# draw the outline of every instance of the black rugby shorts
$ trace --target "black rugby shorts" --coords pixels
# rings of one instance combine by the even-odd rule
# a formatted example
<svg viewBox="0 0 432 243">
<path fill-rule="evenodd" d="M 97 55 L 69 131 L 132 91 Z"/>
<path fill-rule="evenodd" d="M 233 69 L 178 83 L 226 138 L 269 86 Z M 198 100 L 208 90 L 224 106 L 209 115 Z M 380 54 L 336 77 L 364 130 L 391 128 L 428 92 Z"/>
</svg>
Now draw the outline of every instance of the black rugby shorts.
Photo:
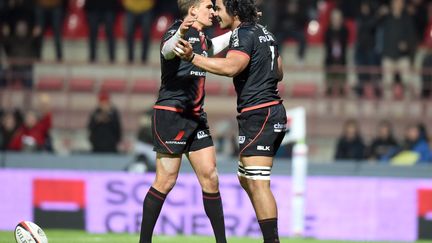
<svg viewBox="0 0 432 243">
<path fill-rule="evenodd" d="M 159 109 L 154 109 L 152 120 L 152 127 L 154 151 L 167 154 L 181 154 L 192 151 L 196 151 L 208 147 L 213 146 L 213 142 L 210 134 L 206 112 L 199 115 L 186 114 L 177 112 Z"/>
<path fill-rule="evenodd" d="M 286 111 L 282 104 L 279 104 L 271 106 L 243 112 L 237 116 L 239 131 L 239 141 L 240 155 L 245 156 L 269 156 L 273 157 L 276 153 L 285 135 L 287 122 Z"/>
</svg>

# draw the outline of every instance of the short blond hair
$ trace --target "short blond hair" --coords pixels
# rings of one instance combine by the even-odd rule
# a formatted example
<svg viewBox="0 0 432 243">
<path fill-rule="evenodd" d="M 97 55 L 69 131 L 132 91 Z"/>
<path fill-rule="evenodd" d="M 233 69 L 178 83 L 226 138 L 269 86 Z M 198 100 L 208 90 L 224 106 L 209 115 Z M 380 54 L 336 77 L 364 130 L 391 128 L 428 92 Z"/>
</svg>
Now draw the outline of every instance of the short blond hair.
<svg viewBox="0 0 432 243">
<path fill-rule="evenodd" d="M 202 1 L 200 0 L 177 0 L 178 7 L 180 12 L 180 14 L 183 18 L 187 15 L 190 8 L 190 7 L 195 6 L 196 6 Z"/>
</svg>

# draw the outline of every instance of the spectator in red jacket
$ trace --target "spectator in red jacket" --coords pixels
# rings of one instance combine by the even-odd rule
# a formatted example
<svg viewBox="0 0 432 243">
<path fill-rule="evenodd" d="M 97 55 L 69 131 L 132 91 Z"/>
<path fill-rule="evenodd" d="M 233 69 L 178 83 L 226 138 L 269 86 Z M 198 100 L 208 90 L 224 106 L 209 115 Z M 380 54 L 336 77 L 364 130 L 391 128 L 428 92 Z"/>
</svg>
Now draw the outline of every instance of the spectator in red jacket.
<svg viewBox="0 0 432 243">
<path fill-rule="evenodd" d="M 22 151 L 37 151 L 44 150 L 49 136 L 49 131 L 51 127 L 52 123 L 52 114 L 49 112 L 46 113 L 39 119 L 34 111 L 28 111 L 25 115 L 24 123 L 16 132 L 11 141 L 9 145 L 9 150 Z"/>
<path fill-rule="evenodd" d="M 23 124 L 18 128 L 11 140 L 8 147 L 9 150 L 22 151 L 42 151 L 40 150 L 51 151 L 51 144 L 50 137 L 49 133 L 52 126 L 52 115 L 49 108 L 50 104 L 50 100 L 49 96 L 45 95 L 41 95 L 39 98 L 39 106 L 41 114 L 43 115 L 39 118 L 36 112 L 31 110 L 26 112 L 25 115 Z"/>
</svg>

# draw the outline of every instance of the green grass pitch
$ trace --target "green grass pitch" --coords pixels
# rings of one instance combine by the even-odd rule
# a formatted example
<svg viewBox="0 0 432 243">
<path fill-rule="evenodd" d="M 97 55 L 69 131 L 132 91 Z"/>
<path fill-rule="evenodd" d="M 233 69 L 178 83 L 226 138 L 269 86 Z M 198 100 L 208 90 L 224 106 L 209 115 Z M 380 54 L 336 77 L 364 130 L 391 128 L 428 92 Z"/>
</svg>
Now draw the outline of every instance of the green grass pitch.
<svg viewBox="0 0 432 243">
<path fill-rule="evenodd" d="M 49 243 L 122 243 L 138 243 L 139 238 L 137 234 L 89 234 L 82 231 L 56 230 L 45 230 L 48 237 Z M 214 243 L 215 241 L 212 237 L 190 236 L 176 236 L 172 237 L 166 236 L 156 236 L 153 241 L 155 243 Z M 285 238 L 281 239 L 281 243 L 344 243 L 341 241 L 323 241 L 308 239 L 291 239 Z M 13 232 L 0 231 L 0 243 L 15 243 Z M 262 243 L 262 240 L 258 239 L 244 238 L 229 238 L 228 243 Z M 432 241 L 417 241 L 423 243 L 432 243 Z M 366 243 L 380 243 L 378 242 L 368 242 Z"/>
</svg>

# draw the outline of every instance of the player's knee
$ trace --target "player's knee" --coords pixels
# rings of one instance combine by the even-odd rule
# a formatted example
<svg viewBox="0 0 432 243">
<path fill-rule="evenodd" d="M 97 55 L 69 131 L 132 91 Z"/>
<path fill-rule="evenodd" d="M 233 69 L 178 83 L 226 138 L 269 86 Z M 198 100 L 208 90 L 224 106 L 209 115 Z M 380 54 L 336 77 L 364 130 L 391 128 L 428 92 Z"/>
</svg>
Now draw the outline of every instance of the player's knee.
<svg viewBox="0 0 432 243">
<path fill-rule="evenodd" d="M 175 185 L 176 184 L 177 176 L 165 176 L 167 177 L 157 179 L 154 184 L 158 188 L 164 193 L 166 193 L 170 192 Z"/>
<path fill-rule="evenodd" d="M 246 185 L 246 186 L 251 193 L 258 193 L 258 194 L 264 191 L 269 189 L 269 183 L 266 182 L 268 181 L 259 180 L 247 179 L 245 183 Z"/>
<path fill-rule="evenodd" d="M 214 168 L 209 168 L 203 172 L 200 176 L 201 179 L 201 183 L 204 191 L 217 191 L 219 182 L 218 179 L 218 175 L 216 167 L 212 167 Z"/>
</svg>

